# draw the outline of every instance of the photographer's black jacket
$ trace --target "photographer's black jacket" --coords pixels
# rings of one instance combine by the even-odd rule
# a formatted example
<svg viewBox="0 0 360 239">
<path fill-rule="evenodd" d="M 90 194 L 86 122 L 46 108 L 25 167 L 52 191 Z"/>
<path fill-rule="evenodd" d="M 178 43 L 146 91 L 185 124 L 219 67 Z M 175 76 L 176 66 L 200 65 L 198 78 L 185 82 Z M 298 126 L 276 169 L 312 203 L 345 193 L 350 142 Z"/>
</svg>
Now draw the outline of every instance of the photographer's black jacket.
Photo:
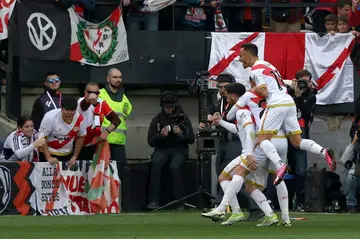
<svg viewBox="0 0 360 239">
<path fill-rule="evenodd" d="M 152 119 L 148 132 L 148 142 L 151 147 L 159 148 L 183 148 L 187 149 L 189 144 L 193 144 L 195 139 L 194 136 L 192 125 L 187 115 L 186 115 L 183 123 L 179 126 L 183 131 L 181 135 L 174 134 L 173 132 L 169 132 L 168 136 L 164 137 L 161 134 L 161 130 L 166 126 L 171 124 L 169 119 L 170 115 L 167 114 L 162 110 L 159 114 Z"/>
<path fill-rule="evenodd" d="M 316 96 L 317 92 L 315 89 L 309 90 L 303 93 L 303 95 L 299 97 L 296 97 L 292 88 L 288 87 L 288 92 L 293 98 L 295 102 L 297 108 L 298 116 L 299 123 L 304 134 L 305 138 L 309 138 L 310 134 L 309 130 L 311 125 L 312 124 L 315 110 L 316 102 Z"/>
</svg>

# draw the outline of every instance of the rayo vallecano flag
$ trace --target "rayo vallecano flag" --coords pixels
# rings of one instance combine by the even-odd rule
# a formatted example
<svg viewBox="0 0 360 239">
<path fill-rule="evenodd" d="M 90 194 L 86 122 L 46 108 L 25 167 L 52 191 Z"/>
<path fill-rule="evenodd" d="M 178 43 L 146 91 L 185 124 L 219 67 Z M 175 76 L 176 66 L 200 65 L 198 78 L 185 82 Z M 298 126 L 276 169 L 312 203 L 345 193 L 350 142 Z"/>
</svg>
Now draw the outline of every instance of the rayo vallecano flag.
<svg viewBox="0 0 360 239">
<path fill-rule="evenodd" d="M 129 59 L 127 43 L 127 36 L 123 21 L 121 7 L 117 7 L 107 19 L 102 22 L 97 24 L 89 22 L 78 16 L 71 7 L 69 10 L 71 21 L 71 43 L 70 58 L 71 60 L 95 66 L 106 66 L 116 64 L 125 61 Z"/>
</svg>

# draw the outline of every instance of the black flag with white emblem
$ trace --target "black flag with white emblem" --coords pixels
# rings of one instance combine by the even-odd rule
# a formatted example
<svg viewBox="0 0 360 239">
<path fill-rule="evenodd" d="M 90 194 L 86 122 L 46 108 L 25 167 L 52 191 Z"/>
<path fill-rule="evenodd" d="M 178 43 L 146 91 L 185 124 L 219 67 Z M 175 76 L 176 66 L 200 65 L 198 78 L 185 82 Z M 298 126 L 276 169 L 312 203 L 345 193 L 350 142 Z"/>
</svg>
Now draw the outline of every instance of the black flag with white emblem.
<svg viewBox="0 0 360 239">
<path fill-rule="evenodd" d="M 17 2 L 12 16 L 10 20 L 9 29 L 10 34 L 9 41 L 11 41 L 10 46 L 15 56 L 44 60 L 56 60 L 69 59 L 70 49 L 71 33 L 69 12 L 67 10 L 59 8 L 54 3 L 41 3 L 35 0 L 27 0 L 25 1 Z"/>
</svg>

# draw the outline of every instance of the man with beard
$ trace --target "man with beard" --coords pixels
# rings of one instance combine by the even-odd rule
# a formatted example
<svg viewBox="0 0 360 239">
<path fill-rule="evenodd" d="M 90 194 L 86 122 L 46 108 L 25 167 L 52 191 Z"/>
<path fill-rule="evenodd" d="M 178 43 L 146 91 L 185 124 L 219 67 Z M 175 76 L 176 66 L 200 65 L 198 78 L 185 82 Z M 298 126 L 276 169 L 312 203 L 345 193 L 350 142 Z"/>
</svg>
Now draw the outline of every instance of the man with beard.
<svg viewBox="0 0 360 239">
<path fill-rule="evenodd" d="M 132 106 L 130 102 L 126 96 L 124 90 L 121 86 L 122 80 L 122 74 L 117 68 L 113 68 L 108 71 L 107 79 L 107 83 L 105 84 L 105 88 L 100 89 L 99 98 L 105 101 L 110 107 L 117 115 L 120 119 L 120 123 L 117 128 L 110 133 L 109 134 L 107 139 L 110 145 L 111 155 L 112 160 L 118 161 L 118 166 L 119 176 L 122 182 L 123 176 L 123 169 L 126 164 L 126 159 L 125 148 L 127 127 L 126 122 L 127 117 L 131 114 Z M 101 126 L 104 130 L 108 129 L 112 122 L 105 118 Z"/>
<path fill-rule="evenodd" d="M 61 92 L 59 90 L 61 82 L 60 79 L 59 74 L 55 72 L 48 72 L 46 75 L 46 79 L 44 84 L 45 86 L 45 92 L 37 98 L 34 103 L 31 115 L 34 124 L 34 128 L 38 131 L 42 120 L 45 114 L 51 110 L 61 108 L 61 104 L 62 96 Z"/>
</svg>

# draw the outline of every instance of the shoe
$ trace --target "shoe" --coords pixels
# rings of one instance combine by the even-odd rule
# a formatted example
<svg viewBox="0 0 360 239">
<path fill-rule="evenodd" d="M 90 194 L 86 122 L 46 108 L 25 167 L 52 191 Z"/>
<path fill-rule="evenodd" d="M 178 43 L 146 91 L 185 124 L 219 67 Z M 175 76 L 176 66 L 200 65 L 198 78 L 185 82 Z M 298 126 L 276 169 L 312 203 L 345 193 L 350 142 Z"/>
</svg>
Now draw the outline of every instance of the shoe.
<svg viewBox="0 0 360 239">
<path fill-rule="evenodd" d="M 334 151 L 331 149 L 325 149 L 325 159 L 328 165 L 331 172 L 335 172 L 336 168 L 336 164 Z"/>
<path fill-rule="evenodd" d="M 150 202 L 147 206 L 147 209 L 151 210 L 155 210 L 155 209 L 159 208 L 159 203 L 155 201 Z"/>
<path fill-rule="evenodd" d="M 212 210 L 206 213 L 202 213 L 202 215 L 203 217 L 212 219 L 214 221 L 218 221 L 224 219 L 225 215 L 225 212 L 216 211 L 215 209 L 213 210 Z"/>
<path fill-rule="evenodd" d="M 285 220 L 287 221 L 282 221 L 278 223 L 278 226 L 282 226 L 291 227 L 292 225 L 291 226 L 291 221 L 289 220 Z"/>
<path fill-rule="evenodd" d="M 274 186 L 276 186 L 282 181 L 285 174 L 287 170 L 287 166 L 288 165 L 284 164 L 276 171 L 276 177 L 274 181 Z"/>
<path fill-rule="evenodd" d="M 231 215 L 226 221 L 221 223 L 221 225 L 231 225 L 237 223 L 235 222 L 243 221 L 245 217 L 244 213 L 242 212 L 241 212 L 237 214 L 231 214 Z"/>
<path fill-rule="evenodd" d="M 248 221 L 257 221 L 265 216 L 263 212 L 264 211 L 258 210 L 252 210 L 251 212 L 250 210 L 250 214 L 249 217 L 245 220 Z"/>
<path fill-rule="evenodd" d="M 258 227 L 265 227 L 275 225 L 279 223 L 277 222 L 279 222 L 277 217 L 276 214 L 271 214 L 273 215 L 265 216 L 263 220 L 260 224 L 255 225 Z"/>
</svg>

